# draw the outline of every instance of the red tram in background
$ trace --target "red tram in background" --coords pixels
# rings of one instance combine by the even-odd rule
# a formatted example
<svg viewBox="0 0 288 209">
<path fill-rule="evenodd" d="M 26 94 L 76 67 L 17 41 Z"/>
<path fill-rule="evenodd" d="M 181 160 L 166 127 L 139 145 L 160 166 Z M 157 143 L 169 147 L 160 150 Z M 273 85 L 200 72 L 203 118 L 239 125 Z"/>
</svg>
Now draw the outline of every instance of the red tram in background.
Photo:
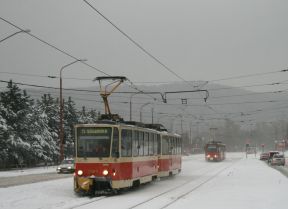
<svg viewBox="0 0 288 209">
<path fill-rule="evenodd" d="M 182 143 L 180 135 L 169 133 L 165 130 L 154 124 L 146 125 L 138 123 L 107 121 L 99 121 L 99 123 L 91 124 L 80 124 L 75 126 L 75 143 L 76 151 L 74 181 L 74 190 L 76 193 L 99 194 L 114 192 L 115 193 L 123 188 L 136 187 L 144 183 L 151 182 L 159 177 L 170 176 L 181 172 L 181 154 Z"/>
<path fill-rule="evenodd" d="M 225 159 L 226 153 L 226 145 L 224 144 L 220 141 L 211 141 L 207 143 L 204 148 L 205 152 L 205 157 L 206 161 L 221 161 Z"/>
</svg>

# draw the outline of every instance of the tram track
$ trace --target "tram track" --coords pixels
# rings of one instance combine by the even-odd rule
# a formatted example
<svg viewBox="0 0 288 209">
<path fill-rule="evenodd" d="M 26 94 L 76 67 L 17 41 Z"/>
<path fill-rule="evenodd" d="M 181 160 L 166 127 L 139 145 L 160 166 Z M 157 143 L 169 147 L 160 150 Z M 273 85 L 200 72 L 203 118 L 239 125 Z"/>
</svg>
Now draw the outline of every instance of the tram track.
<svg viewBox="0 0 288 209">
<path fill-rule="evenodd" d="M 165 198 L 165 195 L 167 195 L 177 190 L 190 183 L 195 182 L 199 182 L 190 189 L 183 192 L 175 197 L 175 196 L 171 199 L 172 198 L 168 198 L 168 199 L 172 200 L 160 207 L 157 208 L 159 209 L 163 209 L 168 207 L 187 195 L 188 195 L 215 178 L 221 173 L 233 165 L 241 159 L 237 160 L 232 162 L 228 165 L 222 166 L 211 176 L 211 175 L 207 178 L 208 177 L 204 174 L 210 173 L 216 169 L 216 168 L 220 165 L 216 163 L 212 165 L 211 164 L 208 166 L 206 165 L 198 169 L 197 168 L 197 173 L 182 183 L 156 195 L 136 204 L 126 208 L 128 209 L 141 208 L 147 208 L 147 204 L 148 205 L 154 201 L 157 201 L 158 198 Z M 99 197 L 95 197 L 90 201 L 69 207 L 65 208 L 66 209 L 75 209 L 92 204 L 96 202 L 100 202 L 106 200 L 108 196 L 103 196 Z M 203 171 L 200 174 L 199 171 Z M 135 192 L 135 190 L 134 190 L 130 192 Z M 196 176 L 201 176 L 199 177 L 194 177 Z M 164 182 L 166 179 L 165 177 Z M 153 208 L 155 208 L 154 205 Z M 168 177 L 167 180 L 169 179 Z"/>
<path fill-rule="evenodd" d="M 108 197 L 109 196 L 103 196 L 98 198 L 81 204 L 66 208 L 64 209 L 73 209 L 80 208 L 80 207 L 88 205 L 93 203 L 96 202 L 100 201 Z M 193 180 L 187 181 L 186 181 L 183 183 L 164 192 L 160 194 L 155 196 L 149 200 L 145 202 L 148 202 L 158 197 L 159 196 L 163 195 L 172 191 L 183 186 L 184 185 L 188 183 L 186 182 L 190 182 L 194 180 L 196 179 L 194 177 Z M 197 170 L 198 172 L 204 169 L 210 168 L 209 170 L 212 168 L 206 165 L 202 167 Z M 171 178 L 171 177 L 165 177 L 161 180 L 165 180 Z M 134 208 L 138 206 L 138 204 L 132 207 L 130 208 Z M 143 203 L 143 202 L 139 204 L 140 205 L 144 204 Z M 205 173 L 208 171 L 204 172 Z M 127 192 L 129 192 L 128 190 Z M 94 196 L 93 198 L 95 198 Z M 129 207 L 128 209 L 130 209 Z"/>
<path fill-rule="evenodd" d="M 214 175 L 207 179 L 201 183 L 194 187 L 190 190 L 175 198 L 176 199 L 172 201 L 160 208 L 158 209 L 163 209 L 168 207 L 176 202 L 182 198 L 186 196 L 199 188 L 210 181 L 215 178 L 221 173 L 225 170 L 232 166 L 233 164 L 230 165 L 224 168 L 219 171 Z"/>
<path fill-rule="evenodd" d="M 83 203 L 69 207 L 65 208 L 66 209 L 74 209 L 84 206 L 91 204 L 95 202 L 97 202 L 102 200 L 108 197 L 109 196 L 100 196 L 102 197 L 100 197 L 95 198 L 94 196 L 93 200 L 85 202 L 86 203 Z"/>
<path fill-rule="evenodd" d="M 186 196 L 199 188 L 215 178 L 221 173 L 239 161 L 240 159 L 235 162 L 234 162 L 229 165 L 224 167 L 219 170 L 214 174 L 208 178 L 205 178 L 203 182 L 201 179 L 201 177 L 187 181 L 179 185 L 154 196 L 142 202 L 136 204 L 128 208 L 128 209 L 132 209 L 137 208 L 141 206 L 144 208 L 145 205 L 155 200 L 160 197 L 163 197 L 168 194 L 175 191 L 176 190 L 183 187 L 183 186 L 188 184 L 194 181 L 198 180 L 202 181 L 197 184 L 191 189 L 182 193 L 176 197 L 173 198 L 173 200 L 166 204 L 158 208 L 159 209 L 163 209 L 168 207 L 176 202 L 182 198 Z M 209 169 L 201 174 L 199 175 L 201 176 L 205 174 L 211 170 L 211 167 L 209 167 Z"/>
</svg>

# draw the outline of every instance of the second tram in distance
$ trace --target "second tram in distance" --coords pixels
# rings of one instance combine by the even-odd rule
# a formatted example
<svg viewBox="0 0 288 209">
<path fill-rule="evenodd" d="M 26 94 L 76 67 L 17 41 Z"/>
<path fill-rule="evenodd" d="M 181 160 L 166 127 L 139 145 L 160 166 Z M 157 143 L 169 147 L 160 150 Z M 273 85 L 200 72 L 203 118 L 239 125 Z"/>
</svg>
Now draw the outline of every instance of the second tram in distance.
<svg viewBox="0 0 288 209">
<path fill-rule="evenodd" d="M 226 155 L 226 145 L 220 141 L 211 141 L 207 143 L 204 148 L 205 153 L 205 157 L 206 161 L 221 161 L 225 159 Z"/>
<path fill-rule="evenodd" d="M 98 123 L 90 124 L 75 125 L 76 138 L 75 143 L 76 151 L 74 181 L 74 190 L 76 193 L 101 194 L 108 192 L 116 192 L 124 188 L 135 187 L 154 180 L 161 177 L 177 174 L 181 171 L 181 151 L 182 143 L 180 135 L 168 133 L 166 130 L 162 130 L 153 125 L 140 126 L 136 124 L 128 124 L 124 122 L 102 121 Z"/>
</svg>

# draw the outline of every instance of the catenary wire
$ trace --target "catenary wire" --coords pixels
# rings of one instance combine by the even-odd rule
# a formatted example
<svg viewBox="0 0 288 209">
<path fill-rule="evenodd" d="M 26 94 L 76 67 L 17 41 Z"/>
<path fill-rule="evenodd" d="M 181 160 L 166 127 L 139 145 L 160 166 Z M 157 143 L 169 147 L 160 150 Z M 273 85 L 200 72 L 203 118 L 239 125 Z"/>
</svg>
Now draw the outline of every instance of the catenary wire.
<svg viewBox="0 0 288 209">
<path fill-rule="evenodd" d="M 105 72 L 91 65 L 90 65 L 84 61 L 83 61 L 78 58 L 59 48 L 38 37 L 30 32 L 26 32 L 28 35 L 50 47 L 66 55 L 75 60 L 77 60 L 83 64 L 90 67 L 91 68 L 101 73 L 102 73 L 107 76 L 112 76 Z M 18 26 L 11 22 L 0 16 L 0 19 L 10 25 L 20 30 L 24 31 L 24 29 Z M 143 91 L 138 88 L 135 88 L 135 86 L 130 80 L 131 85 L 130 86 L 136 90 L 142 92 L 143 94 Z"/>
<path fill-rule="evenodd" d="M 165 64 L 158 59 L 158 58 L 153 55 L 141 45 L 137 42 L 134 39 L 121 29 L 108 18 L 101 12 L 97 9 L 91 4 L 88 1 L 84 0 L 83 1 L 88 5 L 103 18 L 117 30 L 123 35 L 136 46 L 147 55 L 159 64 L 165 69 L 178 78 L 194 88 L 196 87 L 191 84 L 191 83 L 187 81 L 175 72 Z"/>
</svg>

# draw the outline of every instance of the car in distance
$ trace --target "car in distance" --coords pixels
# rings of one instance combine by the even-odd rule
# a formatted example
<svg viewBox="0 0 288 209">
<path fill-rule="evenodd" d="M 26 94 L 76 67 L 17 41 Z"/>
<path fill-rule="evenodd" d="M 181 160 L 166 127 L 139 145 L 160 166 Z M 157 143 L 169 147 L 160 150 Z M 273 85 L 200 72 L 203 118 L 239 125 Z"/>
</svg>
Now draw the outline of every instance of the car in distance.
<svg viewBox="0 0 288 209">
<path fill-rule="evenodd" d="M 284 154 L 274 154 L 271 160 L 271 165 L 285 166 L 283 165 L 285 165 L 285 159 Z"/>
<path fill-rule="evenodd" d="M 279 152 L 277 151 L 269 151 L 268 163 L 271 163 L 271 161 L 273 157 L 275 154 L 279 154 Z"/>
<path fill-rule="evenodd" d="M 260 156 L 260 160 L 268 160 L 269 156 L 269 153 L 261 153 Z"/>
<path fill-rule="evenodd" d="M 64 159 L 61 163 L 57 168 L 57 170 L 56 168 L 57 173 L 73 173 L 75 169 L 74 164 L 74 159 Z"/>
</svg>

